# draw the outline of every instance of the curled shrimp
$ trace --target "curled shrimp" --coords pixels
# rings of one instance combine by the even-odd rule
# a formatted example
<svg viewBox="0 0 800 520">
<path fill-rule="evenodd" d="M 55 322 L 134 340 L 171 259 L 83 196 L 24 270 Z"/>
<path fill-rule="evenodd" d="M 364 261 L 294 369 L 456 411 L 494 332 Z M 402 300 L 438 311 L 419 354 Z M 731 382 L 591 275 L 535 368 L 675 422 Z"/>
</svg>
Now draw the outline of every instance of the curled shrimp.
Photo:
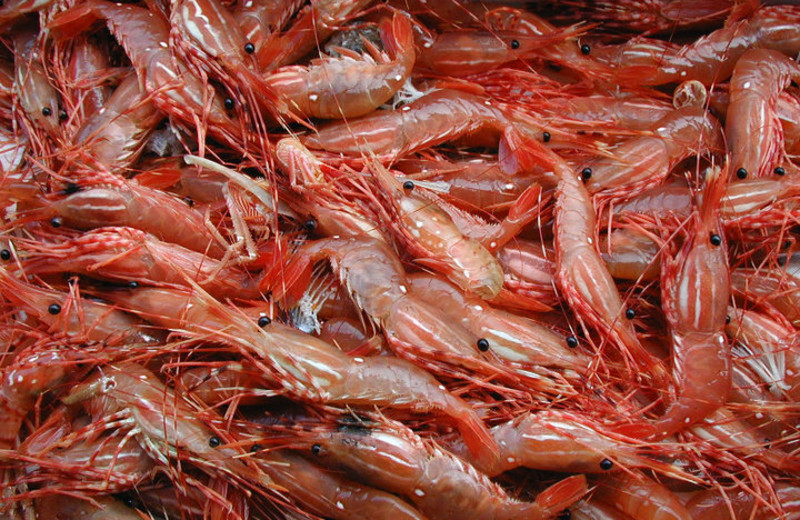
<svg viewBox="0 0 800 520">
<path fill-rule="evenodd" d="M 751 174 L 756 177 L 764 177 L 779 163 L 779 156 L 782 152 L 781 125 L 776 113 L 776 107 L 778 96 L 789 84 L 792 79 L 800 79 L 800 69 L 794 61 L 779 52 L 765 49 L 752 49 L 743 54 L 736 63 L 730 85 L 730 103 L 726 118 L 726 130 L 730 145 L 732 170 L 740 180 Z"/>
<path fill-rule="evenodd" d="M 451 394 L 428 373 L 404 360 L 387 357 L 361 358 L 348 356 L 337 348 L 315 337 L 283 324 L 267 319 L 252 320 L 224 306 L 205 293 L 151 288 L 139 288 L 132 291 L 115 291 L 105 296 L 163 326 L 188 335 L 214 339 L 237 349 L 271 380 L 284 388 L 289 394 L 305 400 L 361 405 L 378 404 L 424 412 L 439 412 L 454 419 L 476 458 L 493 458 L 496 449 L 486 427 L 469 405 Z"/>
<path fill-rule="evenodd" d="M 386 49 L 386 54 L 380 52 L 371 44 L 367 45 L 370 55 L 360 60 L 356 54 L 348 52 L 340 58 L 327 58 L 314 61 L 310 67 L 290 66 L 279 69 L 270 74 L 265 81 L 288 104 L 288 109 L 302 117 L 331 118 L 337 119 L 361 116 L 369 113 L 389 100 L 403 86 L 410 74 L 414 64 L 415 58 L 411 24 L 407 17 L 397 13 L 391 21 L 385 20 L 380 23 L 381 38 Z"/>
<path fill-rule="evenodd" d="M 662 298 L 666 316 L 671 329 L 676 389 L 677 396 L 663 416 L 655 422 L 656 434 L 668 435 L 702 419 L 725 402 L 731 385 L 730 350 L 724 332 L 730 294 L 730 277 L 727 256 L 721 232 L 718 209 L 725 186 L 724 171 L 718 167 L 707 170 L 705 195 L 700 212 L 694 216 L 693 230 L 675 259 L 662 265 Z"/>
<path fill-rule="evenodd" d="M 432 443 L 426 443 L 401 423 L 384 419 L 376 423 L 343 427 L 333 431 L 315 432 L 316 438 L 309 441 L 314 459 L 334 468 L 346 470 L 360 480 L 376 487 L 404 496 L 429 518 L 452 519 L 456 518 L 485 519 L 494 518 L 541 519 L 550 517 L 577 500 L 586 492 L 584 475 L 578 475 L 562 480 L 539 494 L 534 502 L 523 502 L 512 499 L 502 489 L 468 464 Z"/>
</svg>

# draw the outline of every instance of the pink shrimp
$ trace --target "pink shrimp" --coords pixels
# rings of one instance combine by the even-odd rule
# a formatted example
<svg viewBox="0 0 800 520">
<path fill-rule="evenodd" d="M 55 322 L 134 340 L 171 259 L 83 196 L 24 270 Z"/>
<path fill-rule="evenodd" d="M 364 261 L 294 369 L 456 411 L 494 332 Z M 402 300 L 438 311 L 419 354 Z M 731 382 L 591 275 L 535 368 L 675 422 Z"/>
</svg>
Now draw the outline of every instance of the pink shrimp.
<svg viewBox="0 0 800 520">
<path fill-rule="evenodd" d="M 140 288 L 133 291 L 113 291 L 105 296 L 156 323 L 186 335 L 214 339 L 237 349 L 254 363 L 273 383 L 282 386 L 290 395 L 311 401 L 349 403 L 355 405 L 378 404 L 424 412 L 437 412 L 453 417 L 475 456 L 489 461 L 494 455 L 496 448 L 485 426 L 468 404 L 452 395 L 429 374 L 404 360 L 389 357 L 351 358 L 334 346 L 291 327 L 272 321 L 267 317 L 252 320 L 220 304 L 204 293 L 152 288 Z"/>
<path fill-rule="evenodd" d="M 211 294 L 219 297 L 254 298 L 259 295 L 256 280 L 245 271 L 174 244 L 160 241 L 148 233 L 130 228 L 108 228 L 97 229 L 59 243 L 18 240 L 16 246 L 26 254 L 23 263 L 26 272 L 43 274 L 48 273 L 73 272 L 103 279 L 150 284 L 188 285 L 190 280 L 198 284 Z"/>
<path fill-rule="evenodd" d="M 726 250 L 721 232 L 718 208 L 725 188 L 727 171 L 717 167 L 707 170 L 704 198 L 699 212 L 694 216 L 693 230 L 674 260 L 662 262 L 662 303 L 672 336 L 674 368 L 677 397 L 654 425 L 657 435 L 669 435 L 701 420 L 725 402 L 731 385 L 730 351 L 724 332 L 730 294 L 730 277 Z"/>
<path fill-rule="evenodd" d="M 793 60 L 778 52 L 764 49 L 752 49 L 743 54 L 737 62 L 731 79 L 730 94 L 730 103 L 726 118 L 726 130 L 729 141 L 732 168 L 738 178 L 742 179 L 751 174 L 756 177 L 764 177 L 777 165 L 782 150 L 781 127 L 776 112 L 777 99 L 781 91 L 787 87 L 792 79 L 800 79 L 800 68 Z"/>
<path fill-rule="evenodd" d="M 363 58 L 349 52 L 340 58 L 326 58 L 315 61 L 310 67 L 290 66 L 276 70 L 266 78 L 266 83 L 276 91 L 286 102 L 290 111 L 302 117 L 331 118 L 336 119 L 361 116 L 371 112 L 389 100 L 403 85 L 409 76 L 414 65 L 415 55 L 411 24 L 407 17 L 397 13 L 391 21 L 385 20 L 380 23 L 381 37 L 387 52 L 382 54 L 371 44 L 367 46 L 371 56 Z"/>
<path fill-rule="evenodd" d="M 790 483 L 776 482 L 773 490 L 766 491 L 759 497 L 750 490 L 744 489 L 710 489 L 697 492 L 685 505 L 694 518 L 702 518 L 708 520 L 735 520 L 741 518 L 745 518 L 753 520 L 769 520 L 777 518 L 791 518 L 800 513 L 800 489 L 794 484 Z M 770 499 L 770 503 L 765 503 L 765 499 Z"/>
<path fill-rule="evenodd" d="M 501 248 L 496 255 L 504 273 L 504 289 L 521 299 L 531 301 L 524 307 L 532 310 L 545 311 L 550 309 L 557 304 L 559 300 L 556 294 L 555 273 L 555 254 L 551 245 L 522 239 L 516 239 Z M 538 308 L 530 306 L 536 302 L 540 304 Z"/>
<path fill-rule="evenodd" d="M 523 502 L 512 499 L 498 486 L 471 466 L 432 443 L 426 443 L 401 423 L 382 418 L 378 423 L 343 427 L 333 431 L 314 432 L 315 439 L 304 441 L 312 444 L 311 451 L 315 459 L 334 468 L 346 470 L 360 480 L 381 489 L 402 495 L 414 503 L 421 512 L 430 518 L 449 519 L 461 518 L 476 519 L 540 519 L 549 518 L 577 500 L 586 493 L 584 475 L 577 475 L 563 480 L 540 493 L 534 502 Z"/>
</svg>

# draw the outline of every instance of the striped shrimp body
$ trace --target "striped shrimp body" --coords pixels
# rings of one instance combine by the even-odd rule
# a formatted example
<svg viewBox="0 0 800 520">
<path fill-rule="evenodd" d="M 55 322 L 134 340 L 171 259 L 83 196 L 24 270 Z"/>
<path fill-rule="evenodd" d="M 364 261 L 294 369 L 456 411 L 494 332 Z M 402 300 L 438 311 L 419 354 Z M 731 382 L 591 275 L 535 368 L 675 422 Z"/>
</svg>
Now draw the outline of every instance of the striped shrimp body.
<svg viewBox="0 0 800 520">
<path fill-rule="evenodd" d="M 512 499 L 496 484 L 457 457 L 431 443 L 427 443 L 402 424 L 384 419 L 376 425 L 344 425 L 337 430 L 317 433 L 310 450 L 314 459 L 334 468 L 346 470 L 360 480 L 378 488 L 402 495 L 412 502 L 427 518 L 448 519 L 540 519 L 549 518 L 580 498 L 586 491 L 583 475 L 567 478 L 539 494 L 534 502 L 523 502 Z"/>
<path fill-rule="evenodd" d="M 730 277 L 726 250 L 720 229 L 718 209 L 725 187 L 724 170 L 717 167 L 707 170 L 705 194 L 701 209 L 694 217 L 694 228 L 675 259 L 662 265 L 662 302 L 672 335 L 674 368 L 677 398 L 669 406 L 664 415 L 655 422 L 656 434 L 668 435 L 702 419 L 725 402 L 731 385 L 730 352 L 724 331 L 730 295 Z"/>
<path fill-rule="evenodd" d="M 411 23 L 407 17 L 397 13 L 391 21 L 385 20 L 380 23 L 381 37 L 388 53 L 381 53 L 370 44 L 370 56 L 361 58 L 355 54 L 349 53 L 340 58 L 320 58 L 309 67 L 291 66 L 278 69 L 265 78 L 265 82 L 280 96 L 284 99 L 290 111 L 301 117 L 329 118 L 336 119 L 361 116 L 370 113 L 390 99 L 403 85 L 409 76 L 414 65 L 415 57 Z"/>
<path fill-rule="evenodd" d="M 764 49 L 753 49 L 746 52 L 736 63 L 730 85 L 730 102 L 726 119 L 726 130 L 732 155 L 731 160 L 732 170 L 740 180 L 750 174 L 758 178 L 767 175 L 781 162 L 782 146 L 782 130 L 776 109 L 779 94 L 787 87 L 792 79 L 800 80 L 800 68 L 795 61 L 776 51 Z"/>
<path fill-rule="evenodd" d="M 253 320 L 219 303 L 205 293 L 153 288 L 141 288 L 131 291 L 106 292 L 104 296 L 162 326 L 192 337 L 211 338 L 237 349 L 252 360 L 268 380 L 278 384 L 295 397 L 316 402 L 345 403 L 355 405 L 380 405 L 414 410 L 420 412 L 437 412 L 451 417 L 457 424 L 473 455 L 486 461 L 493 459 L 496 448 L 484 424 L 468 404 L 452 395 L 429 374 L 404 360 L 384 356 L 369 358 L 351 357 L 334 346 L 303 332 L 265 317 Z"/>
</svg>

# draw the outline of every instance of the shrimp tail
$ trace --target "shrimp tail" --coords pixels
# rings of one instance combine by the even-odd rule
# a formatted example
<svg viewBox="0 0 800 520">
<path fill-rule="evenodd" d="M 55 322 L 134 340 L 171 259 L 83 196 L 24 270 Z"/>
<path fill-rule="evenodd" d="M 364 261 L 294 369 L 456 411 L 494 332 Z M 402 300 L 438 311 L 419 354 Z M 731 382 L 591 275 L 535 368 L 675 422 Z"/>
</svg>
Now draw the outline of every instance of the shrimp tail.
<svg viewBox="0 0 800 520">
<path fill-rule="evenodd" d="M 380 26 L 380 30 L 381 40 L 388 54 L 392 57 L 404 56 L 405 59 L 414 60 L 414 42 L 412 26 L 408 18 L 400 14 L 396 14 L 390 22 L 385 20 Z M 413 49 L 409 53 L 408 49 Z"/>
<path fill-rule="evenodd" d="M 554 484 L 538 494 L 534 504 L 543 510 L 545 516 L 555 515 L 559 512 L 565 509 L 586 495 L 588 488 L 585 475 L 580 474 L 569 477 Z"/>
<path fill-rule="evenodd" d="M 48 25 L 48 30 L 56 39 L 67 39 L 78 35 L 86 31 L 88 27 L 102 20 L 102 15 L 95 7 L 95 2 L 88 1 L 77 5 L 61 13 L 52 20 Z"/>
<path fill-rule="evenodd" d="M 457 426 L 476 466 L 481 468 L 490 467 L 494 467 L 498 464 L 500 456 L 499 449 L 495 440 L 481 419 L 470 409 L 468 413 L 464 413 L 457 417 Z"/>
</svg>

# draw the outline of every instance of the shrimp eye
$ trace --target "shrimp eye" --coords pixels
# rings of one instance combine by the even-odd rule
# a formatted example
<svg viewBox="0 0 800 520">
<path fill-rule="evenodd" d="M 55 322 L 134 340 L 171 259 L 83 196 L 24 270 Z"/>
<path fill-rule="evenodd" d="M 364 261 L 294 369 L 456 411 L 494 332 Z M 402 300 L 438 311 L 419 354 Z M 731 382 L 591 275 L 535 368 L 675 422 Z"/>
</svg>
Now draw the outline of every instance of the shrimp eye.
<svg viewBox="0 0 800 520">
<path fill-rule="evenodd" d="M 59 111 L 59 116 L 58 116 L 60 120 L 66 120 L 68 117 L 68 115 L 66 111 L 62 109 L 62 110 Z"/>
<path fill-rule="evenodd" d="M 711 244 L 715 246 L 719 246 L 722 242 L 722 238 L 717 234 L 711 234 L 710 238 L 709 240 Z"/>
<path fill-rule="evenodd" d="M 49 314 L 54 315 L 58 315 L 61 311 L 62 310 L 60 305 L 56 303 L 52 303 L 54 304 L 49 305 L 48 310 Z"/>
<path fill-rule="evenodd" d="M 590 45 L 586 44 L 582 44 L 580 47 L 580 52 L 584 55 L 589 55 L 591 51 L 591 49 Z"/>
<path fill-rule="evenodd" d="M 544 133 L 543 131 L 542 138 L 543 142 L 547 143 L 548 142 L 551 140 L 551 135 L 550 133 L 545 131 Z"/>
<path fill-rule="evenodd" d="M 270 324 L 271 323 L 271 319 L 267 316 L 260 316 L 258 320 L 258 326 L 260 327 L 264 327 Z"/>
<path fill-rule="evenodd" d="M 587 167 L 588 168 L 584 168 L 581 172 L 581 175 L 584 180 L 588 180 L 592 177 L 592 173 L 593 173 L 591 168 Z"/>
<path fill-rule="evenodd" d="M 251 54 L 254 53 L 255 49 L 255 47 L 253 43 L 249 42 L 244 45 L 244 50 L 247 54 Z"/>
<path fill-rule="evenodd" d="M 512 40 L 510 43 L 511 48 L 514 49 L 518 49 L 520 46 L 520 44 L 518 40 Z"/>
<path fill-rule="evenodd" d="M 231 97 L 230 99 L 229 97 L 224 99 L 224 107 L 228 110 L 232 110 L 235 106 L 235 102 Z"/>
<path fill-rule="evenodd" d="M 314 455 L 319 455 L 319 454 L 321 451 L 321 445 L 317 444 L 313 444 L 311 448 L 311 453 Z"/>
<path fill-rule="evenodd" d="M 0 250 L 0 259 L 6 261 L 11 259 L 11 252 L 7 249 L 2 249 L 4 250 Z"/>
<path fill-rule="evenodd" d="M 193 207 L 195 202 L 194 201 L 192 198 L 188 197 L 184 197 L 183 200 L 189 207 Z"/>
<path fill-rule="evenodd" d="M 218 447 L 221 443 L 220 439 L 216 436 L 212 436 L 209 440 L 209 446 L 213 448 L 214 448 Z"/>
<path fill-rule="evenodd" d="M 567 510 L 562 511 L 557 518 L 557 520 L 570 520 L 572 519 L 572 515 L 570 510 L 566 509 Z"/>
<path fill-rule="evenodd" d="M 780 167 L 776 167 L 773 172 L 777 175 L 782 176 L 786 174 L 786 172 L 784 168 Z"/>
<path fill-rule="evenodd" d="M 128 283 L 128 287 L 131 289 L 136 289 L 139 287 L 139 283 L 138 282 L 134 280 L 135 281 L 131 281 Z"/>
<path fill-rule="evenodd" d="M 578 341 L 576 337 L 574 336 L 569 336 L 566 340 L 567 346 L 570 348 L 576 348 L 578 345 Z"/>
<path fill-rule="evenodd" d="M 52 109 L 51 109 L 48 107 L 44 107 L 41 111 L 42 115 L 46 117 L 50 116 L 52 113 Z"/>
<path fill-rule="evenodd" d="M 481 338 L 477 340 L 477 345 L 478 349 L 482 352 L 484 352 L 488 351 L 490 346 L 488 340 L 484 338 Z"/>
<path fill-rule="evenodd" d="M 408 190 L 408 191 L 413 190 L 415 186 L 413 182 L 413 181 L 408 180 L 403 183 L 403 189 Z"/>
<path fill-rule="evenodd" d="M 55 217 L 50 220 L 51 227 L 58 228 L 62 226 L 63 222 L 62 218 L 60 217 Z"/>
<path fill-rule="evenodd" d="M 250 451 L 251 453 L 255 453 L 261 450 L 262 449 L 261 445 L 257 444 L 253 444 L 255 445 L 251 446 Z"/>
<path fill-rule="evenodd" d="M 304 229 L 309 232 L 313 232 L 316 229 L 317 225 L 317 221 L 313 219 L 308 219 L 303 225 Z"/>
<path fill-rule="evenodd" d="M 747 177 L 748 173 L 746 169 L 744 168 L 739 168 L 736 172 L 736 174 L 737 178 L 741 179 L 745 179 Z"/>
<path fill-rule="evenodd" d="M 636 314 L 634 310 L 629 308 L 629 309 L 626 310 L 625 314 L 626 318 L 631 320 L 635 318 Z"/>
<path fill-rule="evenodd" d="M 730 315 L 727 315 L 725 319 L 725 323 L 730 325 L 731 319 Z"/>
<path fill-rule="evenodd" d="M 611 460 L 607 459 L 603 459 L 600 463 L 600 468 L 605 471 L 609 470 L 613 467 L 613 463 Z"/>
<path fill-rule="evenodd" d="M 62 193 L 66 195 L 70 195 L 78 192 L 82 190 L 82 189 L 78 184 L 71 182 L 67 182 L 65 187 L 62 191 Z"/>
</svg>

